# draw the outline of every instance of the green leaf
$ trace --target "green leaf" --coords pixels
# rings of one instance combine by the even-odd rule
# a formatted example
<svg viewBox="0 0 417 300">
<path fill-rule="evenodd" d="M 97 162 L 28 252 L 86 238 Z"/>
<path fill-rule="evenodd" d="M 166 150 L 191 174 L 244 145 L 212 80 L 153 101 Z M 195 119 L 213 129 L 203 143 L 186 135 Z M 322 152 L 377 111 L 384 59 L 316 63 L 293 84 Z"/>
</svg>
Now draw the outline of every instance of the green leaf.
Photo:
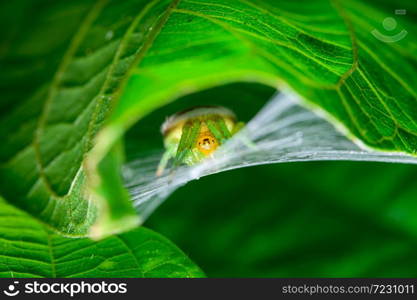
<svg viewBox="0 0 417 300">
<path fill-rule="evenodd" d="M 347 162 L 310 162 L 272 165 L 241 169 L 201 178 L 180 189 L 151 216 L 145 225 L 167 236 L 188 253 L 192 254 L 193 258 L 209 277 L 406 277 L 415 277 L 417 273 L 417 255 L 416 251 L 417 237 L 417 187 L 415 183 L 417 167 L 413 165 Z"/>
<path fill-rule="evenodd" d="M 415 36 L 416 24 L 406 17 L 397 19 L 400 27 L 407 29 L 409 36 L 396 43 L 383 43 L 371 34 L 372 28 L 380 28 L 386 14 L 393 14 L 389 7 L 358 1 L 301 1 L 185 1 L 180 2 L 171 12 L 171 16 L 150 49 L 132 72 L 122 97 L 113 114 L 110 126 L 129 126 L 145 113 L 172 99 L 172 95 L 183 94 L 231 81 L 255 81 L 276 86 L 282 81 L 289 85 L 314 106 L 326 111 L 333 121 L 343 124 L 351 134 L 359 138 L 368 145 L 377 148 L 415 153 L 417 149 L 416 102 L 417 73 Z M 403 7 L 413 8 L 416 3 L 409 3 Z"/>
<path fill-rule="evenodd" d="M 106 116 L 111 103 L 124 76 L 149 39 L 148 28 L 165 8 L 167 3 L 159 3 L 150 7 L 146 1 L 79 1 L 66 2 L 34 1 L 19 1 L 15 4 L 3 3 L 1 12 L 6 15 L 18 10 L 21 14 L 20 22 L 13 22 L 10 37 L 3 42 L 1 48 L 3 52 L 1 86 L 6 98 L 2 105 L 1 135 L 5 141 L 0 154 L 2 162 L 0 188 L 4 197 L 67 235 L 76 236 L 85 235 L 96 219 L 97 207 L 105 209 L 106 205 L 94 200 L 85 181 L 84 157 L 92 146 L 95 135 Z M 121 205 L 123 219 L 131 220 L 131 207 L 125 211 L 126 205 Z"/>
<path fill-rule="evenodd" d="M 4 141 L 1 150 L 0 191 L 5 198 L 67 235 L 78 236 L 87 234 L 92 224 L 100 235 L 109 234 L 108 229 L 121 230 L 141 222 L 132 215 L 132 209 L 118 179 L 115 185 L 109 184 L 106 170 L 118 170 L 122 162 L 111 153 L 127 129 L 145 115 L 183 95 L 234 81 L 254 81 L 275 87 L 289 85 L 303 97 L 308 105 L 323 111 L 331 121 L 346 129 L 349 134 L 371 147 L 415 154 L 417 149 L 416 68 L 416 26 L 411 14 L 396 17 L 399 30 L 407 29 L 407 37 L 395 43 L 383 43 L 370 33 L 375 28 L 381 29 L 382 21 L 401 5 L 412 11 L 416 6 L 415 1 L 391 4 L 387 2 L 373 3 L 358 0 L 340 1 L 289 1 L 221 0 L 89 1 L 21 1 L 0 4 L 2 28 L 9 28 L 0 45 L 1 65 L 0 85 L 4 100 L 1 104 L 0 138 Z"/>
<path fill-rule="evenodd" d="M 76 239 L 63 237 L 53 232 L 46 226 L 0 199 L 0 238 L 1 242 L 0 253 L 0 277 L 117 277 L 200 277 L 204 276 L 200 269 L 174 245 L 165 238 L 144 227 L 118 235 L 114 235 L 100 241 L 95 241 L 85 238 Z"/>
</svg>

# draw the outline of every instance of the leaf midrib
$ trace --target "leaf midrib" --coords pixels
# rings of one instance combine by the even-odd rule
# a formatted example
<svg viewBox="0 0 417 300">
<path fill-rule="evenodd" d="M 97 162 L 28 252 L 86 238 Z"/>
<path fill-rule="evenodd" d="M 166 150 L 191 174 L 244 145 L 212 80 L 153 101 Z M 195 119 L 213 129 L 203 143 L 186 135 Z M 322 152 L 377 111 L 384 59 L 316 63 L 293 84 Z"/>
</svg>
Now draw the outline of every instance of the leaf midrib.
<svg viewBox="0 0 417 300">
<path fill-rule="evenodd" d="M 39 170 L 39 176 L 38 180 L 42 180 L 51 195 L 59 199 L 66 199 L 71 193 L 71 188 L 66 195 L 58 195 L 52 187 L 47 177 L 44 172 L 40 149 L 40 138 L 48 113 L 50 103 L 59 87 L 59 84 L 67 67 L 94 21 L 108 2 L 108 0 L 97 0 L 88 14 L 82 23 L 80 29 L 75 35 L 55 75 L 52 83 L 49 89 L 48 97 L 44 104 L 41 116 L 39 120 L 32 144 L 35 150 L 37 163 Z M 88 126 L 86 135 L 87 139 L 83 152 L 85 157 L 89 149 L 90 144 L 93 139 L 93 129 L 97 120 L 99 109 L 103 102 L 104 92 L 108 86 L 110 79 L 124 49 L 136 26 L 151 8 L 162 0 L 154 0 L 146 5 L 130 25 L 118 46 L 112 62 L 107 73 L 106 78 L 99 92 L 95 97 L 98 99 Z M 152 27 L 144 43 L 135 55 L 136 56 L 130 68 L 131 69 L 141 61 L 144 57 L 171 14 L 173 9 L 179 4 L 180 0 L 173 0 L 163 15 L 161 19 L 157 21 L 157 25 Z M 117 96 L 129 75 L 129 70 L 120 83 L 119 88 L 112 95 Z M 115 98 L 113 102 L 118 101 Z M 62 154 L 60 153 L 55 158 Z"/>
<path fill-rule="evenodd" d="M 40 140 L 43 127 L 46 120 L 51 102 L 58 89 L 60 81 L 61 81 L 64 73 L 80 44 L 84 38 L 92 24 L 106 4 L 109 0 L 97 0 L 81 24 L 80 28 L 72 40 L 66 53 L 65 53 L 61 63 L 56 72 L 49 88 L 48 97 L 44 103 L 41 115 L 40 115 L 37 127 L 32 144 L 35 150 L 36 160 L 39 172 L 39 177 L 44 183 L 49 193 L 56 197 L 60 197 L 53 189 L 44 173 L 44 170 L 42 162 L 40 147 Z"/>
</svg>

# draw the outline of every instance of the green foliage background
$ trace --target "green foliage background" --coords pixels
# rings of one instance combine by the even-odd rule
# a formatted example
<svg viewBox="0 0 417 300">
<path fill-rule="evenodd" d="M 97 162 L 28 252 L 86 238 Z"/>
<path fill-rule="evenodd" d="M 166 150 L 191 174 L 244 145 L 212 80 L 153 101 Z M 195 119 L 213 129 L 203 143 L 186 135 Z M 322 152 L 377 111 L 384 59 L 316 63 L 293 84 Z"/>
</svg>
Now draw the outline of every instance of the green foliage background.
<svg viewBox="0 0 417 300">
<path fill-rule="evenodd" d="M 211 276 L 415 276 L 415 248 L 417 229 L 415 214 L 417 193 L 414 181 L 416 170 L 415 166 L 348 163 L 314 163 L 267 166 L 229 172 L 202 179 L 178 190 L 145 225 L 173 240 L 185 253 L 156 232 L 137 227 L 139 221 L 119 174 L 122 163 L 150 150 L 162 147 L 158 127 L 166 115 L 195 104 L 220 104 L 232 108 L 242 120 L 248 121 L 278 88 L 289 86 L 301 95 L 308 107 L 318 109 L 333 123 L 344 128 L 348 136 L 376 149 L 417 154 L 417 34 L 415 1 L 318 0 L 314 1 L 201 0 L 81 0 L 63 1 L 41 0 L 0 1 L 0 136 L 2 143 L 0 152 L 0 276 L 136 276 L 183 277 L 204 276 L 203 272 L 188 258 L 187 254 Z M 407 8 L 407 15 L 397 19 L 399 27 L 407 29 L 408 37 L 396 43 L 383 43 L 369 33 L 398 7 Z"/>
<path fill-rule="evenodd" d="M 311 277 L 412 277 L 417 275 L 417 255 L 415 251 L 417 232 L 417 220 L 415 216 L 417 209 L 417 186 L 414 182 L 417 175 L 417 166 L 376 163 L 348 162 L 312 162 L 308 163 L 290 163 L 241 169 L 209 176 L 189 183 L 174 193 L 150 218 L 144 225 L 170 238 L 198 264 L 209 277 Z M 184 97 L 149 115 L 135 125 L 126 135 L 126 152 L 128 159 L 134 159 L 137 155 L 160 147 L 159 125 L 168 113 L 186 108 L 190 103 L 197 104 L 212 103 L 231 107 L 244 120 L 250 120 L 253 111 L 257 111 L 274 93 L 273 89 L 262 85 L 241 83 L 219 87 Z"/>
<path fill-rule="evenodd" d="M 413 166 L 372 163 L 326 162 L 295 163 L 256 167 L 229 172 L 203 178 L 180 189 L 151 216 L 146 225 L 175 241 L 210 277 L 265 277 L 311 277 L 415 277 L 417 273 L 417 221 L 415 217 L 417 209 L 417 187 L 415 183 L 417 168 Z"/>
</svg>

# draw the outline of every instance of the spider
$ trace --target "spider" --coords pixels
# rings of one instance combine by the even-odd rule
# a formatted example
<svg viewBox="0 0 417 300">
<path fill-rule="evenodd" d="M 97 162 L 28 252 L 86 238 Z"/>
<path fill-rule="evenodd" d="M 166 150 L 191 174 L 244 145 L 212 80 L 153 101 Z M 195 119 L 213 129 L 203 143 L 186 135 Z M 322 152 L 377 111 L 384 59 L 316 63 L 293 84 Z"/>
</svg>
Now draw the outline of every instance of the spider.
<svg viewBox="0 0 417 300">
<path fill-rule="evenodd" d="M 211 156 L 215 150 L 244 126 L 244 122 L 236 122 L 236 116 L 232 111 L 226 108 L 218 106 L 201 106 L 188 109 L 175 114 L 168 118 L 161 126 L 161 132 L 164 138 L 164 145 L 166 150 L 162 157 L 157 169 L 156 175 L 161 176 L 170 160 L 173 160 L 172 166 L 175 167 L 179 165 L 184 164 L 191 166 L 198 163 L 207 157 Z"/>
</svg>

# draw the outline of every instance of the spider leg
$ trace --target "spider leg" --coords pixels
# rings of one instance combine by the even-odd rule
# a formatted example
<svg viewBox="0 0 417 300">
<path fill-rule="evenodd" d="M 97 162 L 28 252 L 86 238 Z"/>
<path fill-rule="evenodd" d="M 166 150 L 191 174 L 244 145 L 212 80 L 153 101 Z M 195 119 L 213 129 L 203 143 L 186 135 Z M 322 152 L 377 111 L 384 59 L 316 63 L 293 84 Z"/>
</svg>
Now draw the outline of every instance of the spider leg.
<svg viewBox="0 0 417 300">
<path fill-rule="evenodd" d="M 237 138 L 246 146 L 251 149 L 257 149 L 257 145 L 252 141 L 249 138 L 245 133 L 245 132 L 240 133 L 242 134 L 237 135 L 236 139 Z M 245 123 L 243 122 L 238 122 L 234 127 L 232 131 L 232 135 L 234 135 L 240 131 L 245 125 Z"/>
<path fill-rule="evenodd" d="M 224 118 L 219 117 L 214 120 L 209 119 L 205 121 L 207 126 L 214 136 L 219 142 L 219 144 L 223 144 L 226 140 L 232 136 L 232 135 L 228 129 L 223 119 Z"/>
<path fill-rule="evenodd" d="M 158 165 L 156 173 L 156 177 L 157 175 L 158 177 L 162 175 L 170 159 L 175 156 L 176 149 L 175 145 L 170 145 L 164 153 Z"/>
<path fill-rule="evenodd" d="M 245 123 L 243 122 L 240 122 L 236 123 L 232 130 L 231 135 L 234 135 L 235 134 L 242 129 L 245 125 Z"/>
<path fill-rule="evenodd" d="M 196 142 L 201 126 L 201 122 L 198 118 L 188 121 L 183 125 L 182 132 L 176 155 L 175 154 L 173 165 L 177 166 L 185 162 L 187 156 L 192 155 L 192 150 Z"/>
</svg>

